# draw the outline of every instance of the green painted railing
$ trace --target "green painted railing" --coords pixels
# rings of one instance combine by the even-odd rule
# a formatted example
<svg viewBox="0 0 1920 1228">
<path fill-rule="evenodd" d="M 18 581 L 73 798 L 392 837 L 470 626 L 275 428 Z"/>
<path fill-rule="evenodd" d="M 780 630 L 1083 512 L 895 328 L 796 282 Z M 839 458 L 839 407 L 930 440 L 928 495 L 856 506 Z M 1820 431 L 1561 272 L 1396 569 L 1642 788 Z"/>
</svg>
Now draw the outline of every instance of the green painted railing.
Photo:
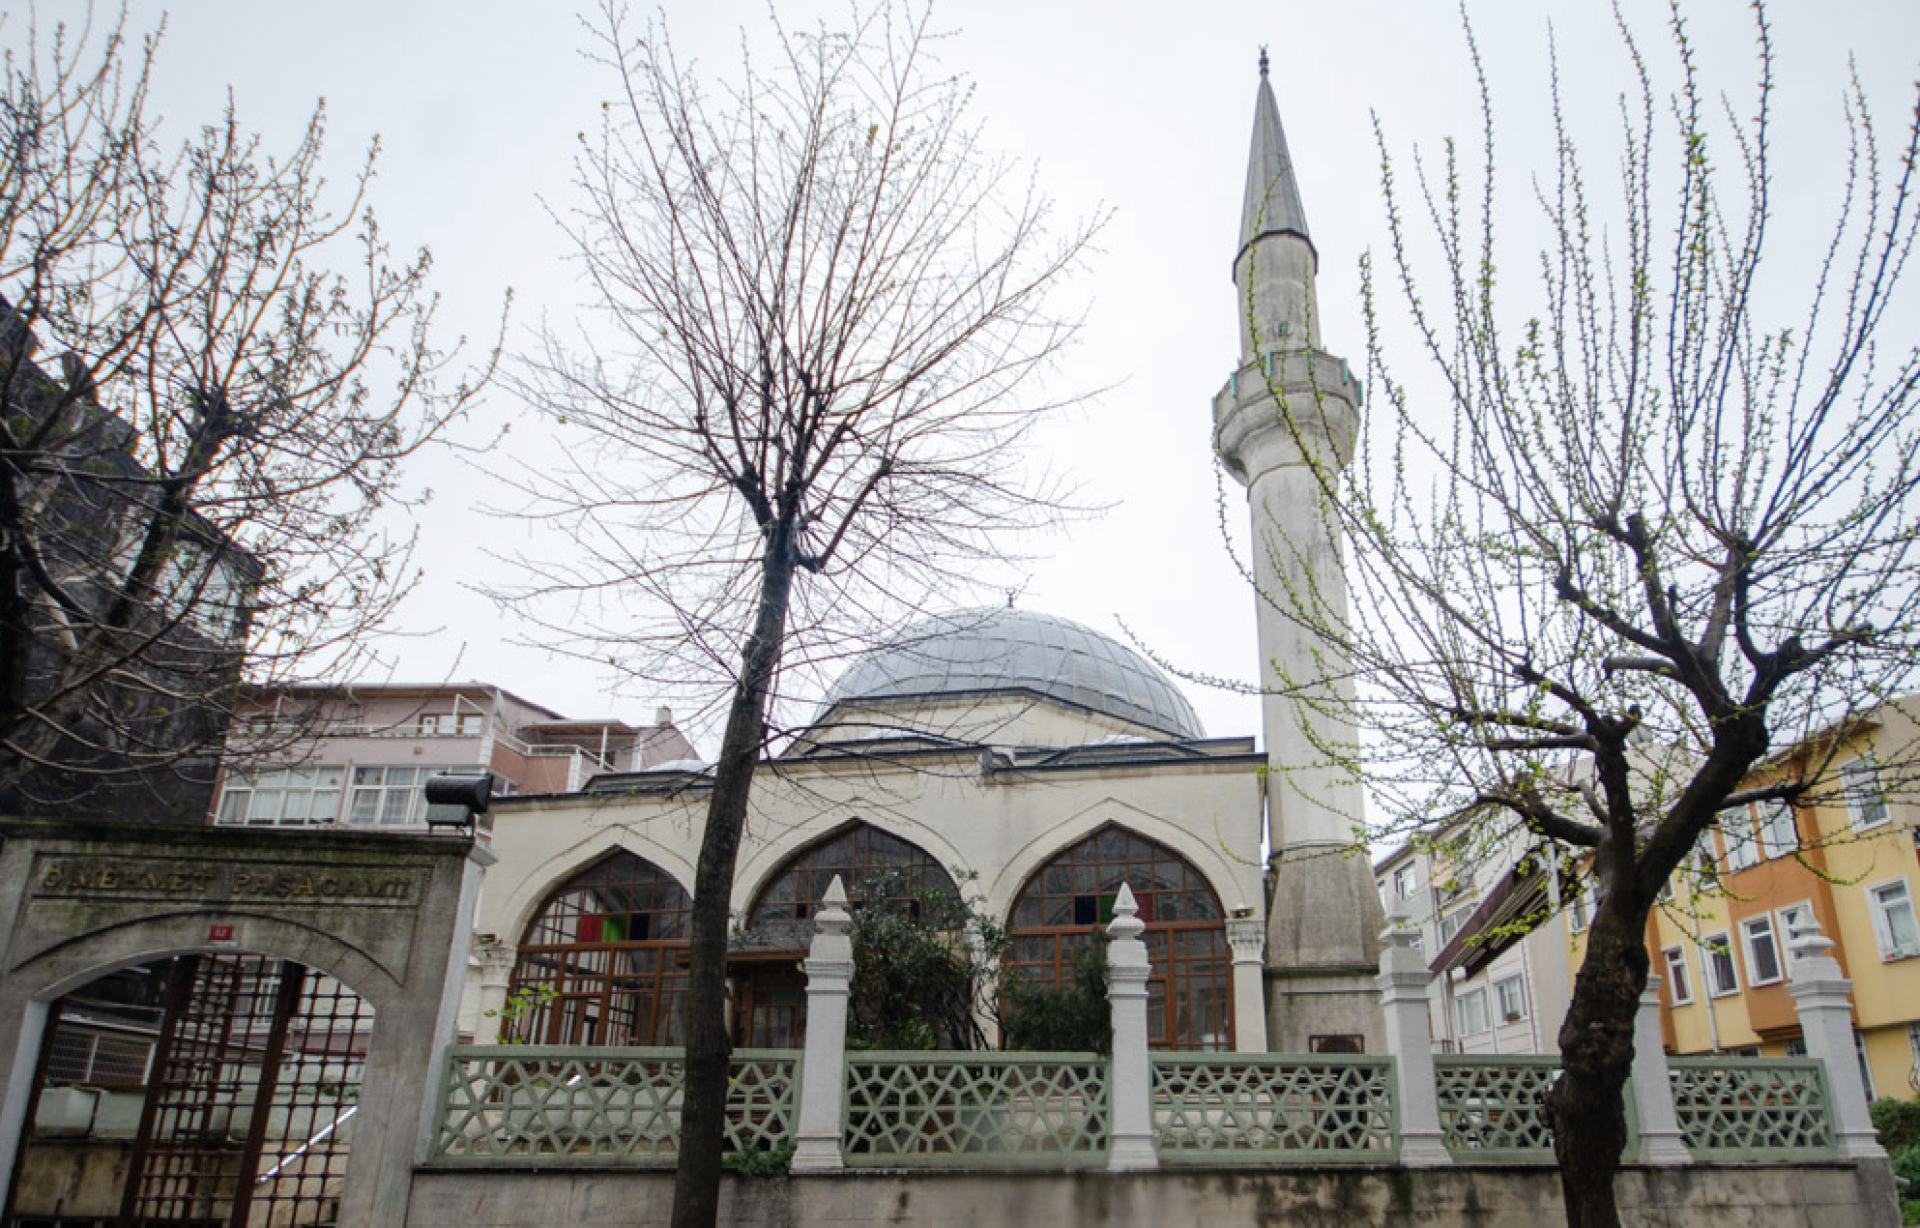
<svg viewBox="0 0 1920 1228">
<path fill-rule="evenodd" d="M 842 1137 L 845 1160 L 850 1167 L 951 1167 L 962 1168 L 1099 1166 L 1105 1163 L 1110 1129 L 1108 1059 L 1088 1054 L 910 1052 L 848 1053 Z"/>
<path fill-rule="evenodd" d="M 529 1167 L 605 1164 L 671 1168 L 676 1162 L 684 1065 L 679 1049 L 511 1045 L 452 1047 L 444 1066 L 439 1121 L 430 1146 L 428 1163 L 448 1166 Z M 731 1150 L 772 1150 L 792 1139 L 800 1065 L 798 1052 L 740 1049 L 734 1053 L 728 1103 L 728 1136 Z"/>
<path fill-rule="evenodd" d="M 1679 1124 L 1689 1150 L 1699 1159 L 1725 1161 L 1791 1158 L 1823 1158 L 1835 1154 L 1835 1137 L 1823 1064 L 1813 1059 L 1669 1058 L 1669 1074 Z"/>
<path fill-rule="evenodd" d="M 1544 1096 L 1560 1075 L 1560 1057 L 1553 1055 L 1436 1055 L 1434 1062 L 1441 1123 L 1446 1147 L 1458 1161 L 1502 1163 L 1553 1163 L 1552 1132 L 1545 1113 Z M 1629 1155 L 1638 1147 L 1637 1117 L 1631 1082 L 1625 1089 Z"/>
<path fill-rule="evenodd" d="M 1058 1168 L 1104 1166 L 1112 1122 L 1109 1062 L 1090 1054 L 848 1053 L 840 1146 L 849 1167 Z M 448 1051 L 428 1161 L 435 1166 L 537 1167 L 595 1165 L 671 1168 L 677 1160 L 683 1060 L 679 1049 L 459 1045 Z M 1396 1162 L 1401 1114 L 1390 1059 L 1381 1057 L 1157 1053 L 1151 1056 L 1154 1144 L 1161 1161 L 1170 1165 L 1310 1165 Z M 1813 1059 L 1672 1058 L 1669 1072 L 1679 1124 L 1691 1153 L 1706 1162 L 1828 1158 L 1835 1153 L 1835 1131 L 1824 1068 Z M 1552 1163 L 1552 1137 L 1542 1099 L 1560 1072 L 1555 1056 L 1439 1056 L 1433 1062 L 1446 1147 L 1461 1163 Z M 728 1125 L 731 1149 L 773 1151 L 794 1140 L 801 1070 L 798 1052 L 741 1050 L 734 1054 Z M 1629 1148 L 1636 1119 L 1629 1086 Z"/>
<path fill-rule="evenodd" d="M 1201 1055 L 1158 1053 L 1152 1055 L 1155 1148 L 1162 1162 L 1230 1165 L 1392 1163 L 1398 1154 L 1398 1110 L 1391 1059 L 1382 1057 L 1251 1055 Z"/>
</svg>

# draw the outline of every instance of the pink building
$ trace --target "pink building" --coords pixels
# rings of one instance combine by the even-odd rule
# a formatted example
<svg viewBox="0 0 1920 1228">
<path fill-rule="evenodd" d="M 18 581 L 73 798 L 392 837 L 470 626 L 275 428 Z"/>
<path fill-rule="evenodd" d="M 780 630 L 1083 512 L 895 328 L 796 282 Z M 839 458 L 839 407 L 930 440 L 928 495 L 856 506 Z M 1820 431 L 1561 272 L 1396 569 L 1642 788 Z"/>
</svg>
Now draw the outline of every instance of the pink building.
<svg viewBox="0 0 1920 1228">
<path fill-rule="evenodd" d="M 417 685 L 302 685 L 260 693 L 242 706 L 235 737 L 251 744 L 260 757 L 250 766 L 227 771 L 215 799 L 215 823 L 256 826 L 303 826 L 333 824 L 396 829 L 422 828 L 425 820 L 424 780 L 439 771 L 494 772 L 497 793 L 574 793 L 599 773 L 640 771 L 697 757 L 693 747 L 673 724 L 670 710 L 660 707 L 651 726 L 634 726 L 614 719 L 572 720 L 487 682 Z"/>
</svg>

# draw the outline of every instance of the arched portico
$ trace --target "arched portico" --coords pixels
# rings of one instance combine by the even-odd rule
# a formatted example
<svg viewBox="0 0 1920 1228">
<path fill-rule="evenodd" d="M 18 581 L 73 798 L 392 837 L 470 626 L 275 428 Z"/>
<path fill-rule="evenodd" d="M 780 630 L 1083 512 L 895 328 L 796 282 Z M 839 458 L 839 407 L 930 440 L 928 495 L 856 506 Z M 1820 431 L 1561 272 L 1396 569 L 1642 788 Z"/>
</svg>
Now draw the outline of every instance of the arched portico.
<svg viewBox="0 0 1920 1228">
<path fill-rule="evenodd" d="M 492 856 L 466 840 L 445 837 L 296 832 L 3 820 L 0 853 L 0 1156 L 14 1156 L 23 1130 L 50 1005 L 68 991 L 112 970 L 180 954 L 251 952 L 295 961 L 352 987 L 372 1003 L 381 1017 L 367 1059 L 353 1151 L 341 1196 L 340 1223 L 397 1223 L 402 1219 L 440 1047 L 451 1041 L 458 985 L 448 971 L 463 965 L 480 871 Z M 13 1174 L 0 1174 L 0 1199 Z"/>
</svg>

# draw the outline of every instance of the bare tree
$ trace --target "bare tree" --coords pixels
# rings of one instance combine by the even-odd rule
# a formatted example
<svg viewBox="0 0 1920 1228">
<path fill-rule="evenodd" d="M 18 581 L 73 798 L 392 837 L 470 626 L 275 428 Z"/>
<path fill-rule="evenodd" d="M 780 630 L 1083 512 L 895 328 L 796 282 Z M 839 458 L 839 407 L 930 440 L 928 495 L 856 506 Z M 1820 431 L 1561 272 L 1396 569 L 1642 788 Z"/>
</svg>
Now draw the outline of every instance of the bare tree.
<svg viewBox="0 0 1920 1228">
<path fill-rule="evenodd" d="M 1758 75 L 1746 110 L 1707 101 L 1682 13 L 1673 13 L 1671 96 L 1625 22 L 1620 27 L 1631 84 L 1620 101 L 1619 184 L 1590 181 L 1555 74 L 1556 163 L 1531 186 L 1548 238 L 1534 260 L 1507 249 L 1495 180 L 1496 118 L 1478 52 L 1484 163 L 1469 168 L 1450 143 L 1439 165 L 1418 164 L 1411 201 L 1385 137 L 1380 142 L 1391 251 L 1382 273 L 1362 262 L 1369 335 L 1369 409 L 1354 465 L 1319 468 L 1322 513 L 1346 540 L 1345 565 L 1356 589 L 1351 611 L 1308 583 L 1265 594 L 1327 643 L 1320 666 L 1358 679 L 1354 690 L 1297 677 L 1304 728 L 1359 727 L 1364 747 L 1319 741 L 1328 763 L 1365 774 L 1396 835 L 1449 830 L 1465 821 L 1486 845 L 1565 846 L 1599 898 L 1560 1042 L 1564 1073 L 1548 1098 L 1569 1224 L 1617 1225 L 1612 1184 L 1626 1139 L 1623 1106 L 1638 1001 L 1650 971 L 1644 931 L 1655 898 L 1705 831 L 1756 802 L 1838 792 L 1829 754 L 1768 759 L 1780 747 L 1828 745 L 1852 720 L 1910 689 L 1920 657 L 1920 357 L 1888 326 L 1916 231 L 1914 127 L 1883 149 L 1857 80 L 1844 95 L 1848 160 L 1811 282 L 1795 292 L 1761 284 L 1765 255 L 1809 236 L 1775 233 L 1774 50 L 1763 7 L 1755 5 Z M 1321 419 L 1310 351 L 1289 355 L 1272 387 L 1310 465 Z M 1286 557 L 1276 574 L 1309 575 L 1310 559 Z"/>
<path fill-rule="evenodd" d="M 883 8 L 855 16 L 846 31 L 776 29 L 771 64 L 744 57 L 739 76 L 710 95 L 659 28 L 637 29 L 612 6 L 598 26 L 595 56 L 618 81 L 618 94 L 579 160 L 580 207 L 567 224 L 603 307 L 603 342 L 549 340 L 529 383 L 575 441 L 582 464 L 540 485 L 542 509 L 584 550 L 584 559 L 542 566 L 529 588 L 547 625 L 571 628 L 570 644 L 644 678 L 680 681 L 700 669 L 730 696 L 695 877 L 685 1021 L 687 1076 L 673 1222 L 681 1226 L 716 1222 L 729 1046 L 724 1025 L 729 897 L 756 764 L 769 742 L 769 713 L 795 666 L 823 658 L 1004 550 L 1003 531 L 1030 526 L 1056 507 L 1021 477 L 1013 458 L 1039 407 L 1015 393 L 1070 340 L 1074 323 L 1049 313 L 1045 294 L 1081 256 L 1088 229 L 1048 236 L 1048 205 L 1012 165 L 984 154 L 965 114 L 966 84 L 938 68 L 924 8 Z"/>
<path fill-rule="evenodd" d="M 323 114 L 317 110 L 292 148 L 271 154 L 228 113 L 176 145 L 166 144 L 150 115 L 149 82 L 159 36 L 134 46 L 124 29 L 61 28 L 7 54 L 0 111 L 0 563 L 0 808 L 46 810 L 99 785 L 136 787 L 129 809 L 154 810 L 152 793 L 199 809 L 176 817 L 200 822 L 240 684 L 293 682 L 314 668 L 351 673 L 355 648 L 410 584 L 409 537 L 385 535 L 375 516 L 397 494 L 397 466 L 468 403 L 477 381 L 440 388 L 449 357 L 431 348 L 425 251 L 397 264 L 364 205 L 372 153 L 342 193 L 327 193 L 322 175 Z M 38 347 L 58 353 L 57 371 L 35 362 Z M 185 772 L 198 788 L 173 789 Z"/>
</svg>

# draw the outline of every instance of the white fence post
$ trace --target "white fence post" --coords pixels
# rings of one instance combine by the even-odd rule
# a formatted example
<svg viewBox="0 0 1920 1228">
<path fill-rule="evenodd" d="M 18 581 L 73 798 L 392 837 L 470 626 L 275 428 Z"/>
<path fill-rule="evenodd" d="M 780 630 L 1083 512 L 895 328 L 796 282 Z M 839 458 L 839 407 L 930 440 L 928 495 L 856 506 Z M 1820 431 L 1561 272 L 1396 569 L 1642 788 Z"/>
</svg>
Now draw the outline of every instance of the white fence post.
<svg viewBox="0 0 1920 1228">
<path fill-rule="evenodd" d="M 1834 944 L 1821 933 L 1817 921 L 1803 913 L 1788 941 L 1795 958 L 1789 992 L 1794 1000 L 1808 1054 L 1824 1062 L 1839 1155 L 1846 1158 L 1883 1158 L 1886 1153 L 1879 1143 L 1869 1115 L 1865 1086 L 1860 1072 L 1851 1019 L 1850 982 L 1842 973 L 1838 962 L 1829 954 Z"/>
<path fill-rule="evenodd" d="M 1394 899 L 1381 940 L 1380 972 L 1376 982 L 1380 993 L 1388 1051 L 1393 1060 L 1400 1105 L 1400 1164 L 1417 1168 L 1449 1166 L 1454 1162 L 1445 1145 L 1439 1113 L 1427 991 L 1430 975 L 1424 958 L 1415 947 L 1418 933 L 1406 924 L 1404 901 Z"/>
<path fill-rule="evenodd" d="M 1107 952 L 1112 1037 L 1109 1094 L 1111 1117 L 1109 1171 L 1137 1171 L 1157 1169 L 1158 1163 L 1153 1144 L 1152 1087 L 1146 1011 L 1150 968 L 1146 947 L 1140 936 L 1146 926 L 1137 918 L 1138 906 L 1129 887 L 1122 882 L 1117 893 Z"/>
<path fill-rule="evenodd" d="M 1659 977 L 1650 975 L 1643 991 L 1636 1020 L 1632 1080 L 1639 1127 L 1641 1163 L 1651 1166 L 1684 1166 L 1693 1163 L 1677 1119 L 1659 1016 Z"/>
<path fill-rule="evenodd" d="M 807 976 L 807 1011 L 795 1152 L 789 1169 L 794 1172 L 838 1171 L 845 1167 L 841 1147 L 841 1108 L 845 1075 L 845 1049 L 849 987 L 854 968 L 851 934 L 852 918 L 846 907 L 848 894 L 837 874 L 828 886 L 814 920 L 815 931 L 803 969 Z"/>
</svg>

